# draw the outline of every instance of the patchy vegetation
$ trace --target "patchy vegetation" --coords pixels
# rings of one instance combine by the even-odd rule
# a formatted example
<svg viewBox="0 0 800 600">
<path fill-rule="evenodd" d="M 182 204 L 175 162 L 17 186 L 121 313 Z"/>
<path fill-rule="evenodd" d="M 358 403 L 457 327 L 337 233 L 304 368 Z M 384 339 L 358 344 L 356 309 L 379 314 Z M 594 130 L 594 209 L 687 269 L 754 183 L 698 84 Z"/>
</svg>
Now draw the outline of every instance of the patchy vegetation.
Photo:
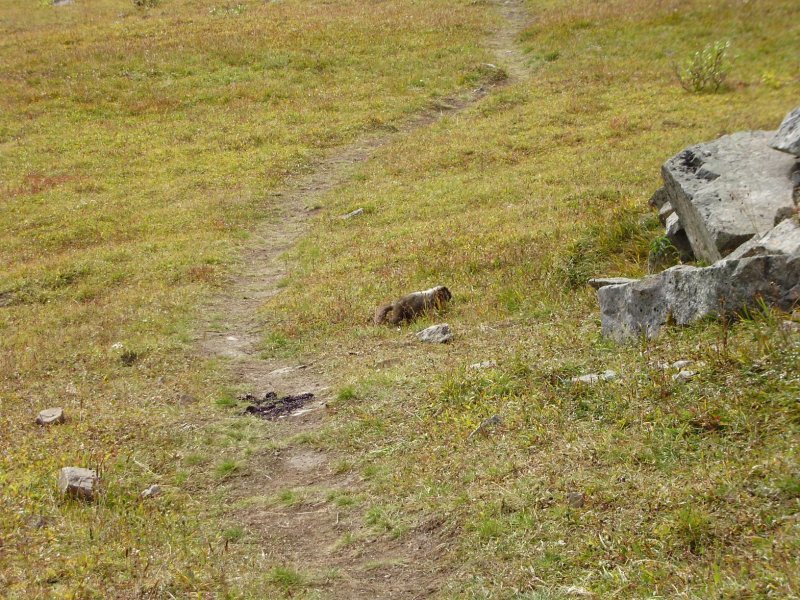
<svg viewBox="0 0 800 600">
<path fill-rule="evenodd" d="M 262 572 L 236 579 L 237 569 L 247 570 L 248 562 L 235 557 L 238 541 L 218 512 L 222 504 L 216 486 L 248 473 L 236 452 L 254 442 L 240 431 L 214 427 L 236 395 L 220 388 L 222 369 L 199 361 L 192 346 L 199 304 L 226 279 L 253 221 L 269 217 L 276 198 L 270 194 L 287 176 L 304 171 L 315 157 L 364 133 L 389 127 L 439 98 L 480 81 L 486 52 L 479 45 L 489 22 L 488 8 L 446 0 L 421 3 L 381 2 L 366 13 L 361 2 L 240 2 L 231 11 L 207 1 L 132 2 L 128 0 L 77 1 L 61 6 L 0 0 L 0 230 L 0 458 L 0 589 L 9 597 L 164 597 L 206 593 L 235 595 L 268 577 Z M 97 505 L 62 503 L 55 490 L 58 468 L 74 464 L 98 469 L 103 490 Z M 63 405 L 69 420 L 57 428 L 39 429 L 33 422 L 40 408 Z M 158 501 L 139 502 L 139 492 L 156 481 L 165 489 Z M 268 579 L 281 589 L 297 582 L 276 570 Z"/>
<path fill-rule="evenodd" d="M 620 347 L 601 338 L 595 293 L 583 285 L 591 275 L 646 275 L 650 250 L 663 254 L 655 215 L 648 213 L 647 199 L 660 184 L 660 163 L 690 144 L 741 129 L 774 129 L 797 99 L 800 83 L 790 48 L 798 35 L 798 8 L 789 2 L 528 2 L 535 23 L 522 34 L 532 78 L 505 88 L 466 113 L 441 122 L 384 151 L 361 170 L 354 182 L 325 199 L 322 215 L 295 254 L 299 265 L 283 293 L 264 307 L 268 335 L 284 335 L 305 351 L 325 356 L 347 392 L 335 404 L 336 420 L 314 444 L 347 454 L 370 478 L 368 505 L 391 506 L 414 525 L 436 516 L 457 533 L 444 598 L 565 598 L 590 593 L 598 597 L 793 597 L 800 593 L 796 485 L 800 378 L 798 338 L 777 327 L 782 316 L 765 311 L 738 323 L 707 323 L 666 333 L 656 341 Z M 426 319 L 397 331 L 365 326 L 376 299 L 391 297 L 445 281 L 455 296 L 446 318 L 457 336 L 448 348 L 409 345 L 407 334 L 431 324 Z M 673 78 L 673 60 L 719 38 L 730 39 L 737 55 L 724 92 L 689 96 Z M 619 378 L 593 385 L 570 385 L 573 376 L 613 369 Z M 658 364 L 693 359 L 696 376 L 676 377 Z M 369 216 L 343 222 L 334 217 L 358 206 L 370 206 Z M 469 434 L 496 414 L 503 420 L 482 435 Z M 778 73 L 784 86 L 763 85 L 764 73 Z M 475 372 L 466 365 L 494 359 L 498 366 Z M 572 505 L 570 494 L 585 494 L 582 507 Z"/>
<path fill-rule="evenodd" d="M 307 168 L 313 158 L 368 131 L 391 130 L 407 115 L 461 89 L 503 79 L 480 43 L 495 18 L 491 4 L 456 0 L 376 3 L 364 12 L 362 2 L 241 2 L 233 5 L 167 0 L 143 9 L 126 0 L 51 6 L 0 0 L 2 206 L 0 301 L 0 585 L 10 597 L 188 597 L 321 597 L 340 572 L 307 572 L 302 565 L 262 564 L 257 531 L 242 527 L 236 516 L 247 506 L 264 505 L 276 511 L 329 505 L 349 525 L 332 547 L 346 557 L 381 540 L 402 544 L 421 529 L 445 531 L 447 542 L 437 588 L 445 598 L 685 597 L 791 597 L 799 595 L 799 337 L 778 327 L 781 316 L 765 310 L 741 322 L 705 322 L 638 345 L 617 346 L 601 338 L 594 292 L 582 285 L 591 275 L 643 275 L 659 232 L 645 201 L 659 184 L 659 164 L 686 146 L 734 130 L 774 128 L 800 95 L 795 42 L 800 36 L 800 9 L 791 0 L 612 0 L 527 0 L 533 23 L 520 36 L 531 78 L 508 85 L 467 110 L 387 145 L 343 187 L 325 196 L 309 233 L 290 257 L 297 264 L 280 294 L 264 306 L 264 356 L 311 357 L 328 372 L 335 394 L 325 430 L 276 443 L 270 436 L 274 424 L 243 416 L 223 364 L 201 363 L 191 347 L 200 305 L 231 273 L 252 221 L 269 217 L 280 181 Z M 313 446 L 338 457 L 336 475 L 359 481 L 358 492 L 294 487 L 267 499 L 246 485 L 260 459 L 282 444 Z M 432 324 L 427 318 L 399 330 L 367 325 L 377 302 L 442 283 L 454 293 L 446 317 L 456 335 L 449 345 L 415 345 L 407 335 Z M 717 39 L 729 39 L 736 59 L 721 93 L 690 95 L 676 82 L 671 65 Z M 57 499 L 54 476 L 66 463 L 96 468 L 101 477 L 101 499 L 91 505 Z M 32 423 L 39 408 L 65 405 L 68 422 L 45 431 Z M 571 384 L 571 377 L 610 369 L 619 377 L 593 385 Z M 690 358 L 695 376 L 684 381 L 660 365 Z M 156 501 L 139 501 L 139 492 L 156 481 L 165 491 Z M 364 206 L 357 220 L 337 217 Z M 376 573 L 390 559 L 371 557 Z"/>
</svg>

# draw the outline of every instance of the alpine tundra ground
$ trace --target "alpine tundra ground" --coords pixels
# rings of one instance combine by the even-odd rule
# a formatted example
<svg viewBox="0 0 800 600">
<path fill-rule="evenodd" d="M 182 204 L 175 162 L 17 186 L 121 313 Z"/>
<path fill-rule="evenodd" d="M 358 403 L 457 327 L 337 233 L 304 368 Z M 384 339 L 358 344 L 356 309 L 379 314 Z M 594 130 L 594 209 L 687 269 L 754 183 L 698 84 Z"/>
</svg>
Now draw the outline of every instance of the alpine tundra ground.
<svg viewBox="0 0 800 600">
<path fill-rule="evenodd" d="M 518 4 L 448 0 L 361 2 L 178 2 L 138 8 L 125 1 L 75 1 L 68 6 L 0 1 L 0 178 L 2 182 L 0 304 L 0 587 L 8 597 L 609 598 L 788 598 L 800 596 L 800 341 L 778 326 L 784 316 L 765 309 L 736 321 L 709 321 L 625 347 L 601 339 L 595 295 L 584 283 L 592 275 L 642 275 L 660 226 L 645 204 L 659 183 L 659 164 L 687 145 L 741 129 L 773 129 L 800 97 L 800 6 L 788 0 L 529 0 Z M 410 335 L 432 321 L 392 329 L 368 324 L 375 306 L 407 292 L 440 284 L 450 287 L 455 299 L 443 316 L 457 336 L 446 346 L 421 346 Z M 730 76 L 720 94 L 687 94 L 674 77 L 674 65 L 715 41 L 730 41 Z M 242 415 L 241 393 L 316 391 L 310 412 L 273 423 Z M 91 466 L 102 472 L 102 498 L 88 505 L 58 499 L 54 474 L 64 465 Z M 46 431 L 32 424 L 38 409 L 64 405 L 69 422 Z M 569 385 L 570 376 L 609 369 L 619 380 L 593 387 Z M 695 361 L 696 378 L 678 383 L 659 365 L 682 359 Z M 153 482 L 164 486 L 162 497 L 140 502 L 138 493 Z M 480 423 L 496 414 L 500 423 L 470 437 Z M 337 217 L 358 207 L 365 214 L 346 221 Z"/>
</svg>

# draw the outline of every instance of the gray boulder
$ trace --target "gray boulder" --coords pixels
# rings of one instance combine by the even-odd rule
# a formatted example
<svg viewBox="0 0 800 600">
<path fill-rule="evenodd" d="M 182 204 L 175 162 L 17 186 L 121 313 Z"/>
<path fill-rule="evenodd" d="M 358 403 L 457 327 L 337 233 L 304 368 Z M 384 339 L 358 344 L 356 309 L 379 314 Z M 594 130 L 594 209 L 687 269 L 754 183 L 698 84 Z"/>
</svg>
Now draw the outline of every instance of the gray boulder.
<svg viewBox="0 0 800 600">
<path fill-rule="evenodd" d="M 62 495 L 68 496 L 79 499 L 90 501 L 94 499 L 96 492 L 96 487 L 99 481 L 95 471 L 90 469 L 75 467 L 65 467 L 59 470 L 58 487 Z"/>
<path fill-rule="evenodd" d="M 603 334 L 619 341 L 642 336 L 655 337 L 663 325 L 669 322 L 679 325 L 689 324 L 707 315 L 720 315 L 724 313 L 735 313 L 757 306 L 762 299 L 768 304 L 786 310 L 790 309 L 800 298 L 800 254 L 788 255 L 764 255 L 721 261 L 709 267 L 703 268 L 680 265 L 635 282 L 604 287 L 598 290 Z"/>
<path fill-rule="evenodd" d="M 666 162 L 662 169 L 662 175 L 665 182 L 663 195 L 676 211 L 696 257 L 711 263 L 718 261 L 755 235 L 765 233 L 774 226 L 778 214 L 794 208 L 792 174 L 795 164 L 794 157 L 768 147 L 772 132 L 756 132 L 733 133 L 713 141 L 690 147 Z"/>
<path fill-rule="evenodd" d="M 430 343 L 445 343 L 450 342 L 453 338 L 453 334 L 448 324 L 439 324 L 427 328 L 417 333 L 416 336 L 420 341 Z"/>
<path fill-rule="evenodd" d="M 729 258 L 742 258 L 754 256 L 771 254 L 780 255 L 800 254 L 800 224 L 795 218 L 788 218 L 762 236 L 750 240 L 742 245 L 729 255 Z"/>
<path fill-rule="evenodd" d="M 771 148 L 798 156 L 800 156 L 800 106 L 786 115 L 777 132 L 769 144 Z"/>
</svg>

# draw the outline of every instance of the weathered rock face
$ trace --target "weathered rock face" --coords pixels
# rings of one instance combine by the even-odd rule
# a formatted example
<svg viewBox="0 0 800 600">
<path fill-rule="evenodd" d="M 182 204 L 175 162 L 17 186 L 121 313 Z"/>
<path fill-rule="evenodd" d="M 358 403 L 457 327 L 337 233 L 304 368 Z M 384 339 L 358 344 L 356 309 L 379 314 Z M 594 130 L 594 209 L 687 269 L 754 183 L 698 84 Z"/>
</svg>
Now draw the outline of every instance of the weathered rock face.
<svg viewBox="0 0 800 600">
<path fill-rule="evenodd" d="M 789 113 L 784 119 L 775 135 L 770 142 L 770 146 L 774 149 L 792 154 L 796 156 L 800 156 L 800 106 Z"/>
<path fill-rule="evenodd" d="M 76 467 L 65 467 L 59 470 L 58 485 L 59 491 L 64 495 L 80 499 L 89 501 L 94 499 L 96 492 L 96 487 L 99 480 L 94 470 Z"/>
<path fill-rule="evenodd" d="M 688 148 L 667 162 L 661 170 L 665 183 L 663 191 L 655 196 L 669 202 L 680 220 L 696 257 L 711 263 L 718 261 L 755 235 L 764 234 L 775 225 L 776 217 L 794 208 L 792 175 L 796 158 L 768 147 L 772 132 L 741 132 Z"/>
<path fill-rule="evenodd" d="M 707 315 L 735 312 L 754 306 L 762 299 L 771 305 L 787 310 L 800 300 L 800 254 L 788 255 L 765 255 L 721 261 L 709 267 L 701 268 L 681 265 L 635 282 L 604 287 L 598 290 L 603 334 L 620 341 L 640 336 L 654 337 L 665 323 L 672 322 L 679 325 L 689 324 Z"/>
<path fill-rule="evenodd" d="M 593 278 L 588 280 L 588 285 L 597 290 L 603 287 L 610 285 L 617 285 L 623 283 L 630 283 L 636 281 L 635 279 L 626 278 L 620 277 L 610 277 L 606 278 Z"/>
<path fill-rule="evenodd" d="M 800 254 L 800 224 L 794 217 L 783 221 L 762 236 L 752 238 L 729 255 L 729 258 L 742 258 L 759 255 L 775 254 L 782 255 Z"/>
</svg>

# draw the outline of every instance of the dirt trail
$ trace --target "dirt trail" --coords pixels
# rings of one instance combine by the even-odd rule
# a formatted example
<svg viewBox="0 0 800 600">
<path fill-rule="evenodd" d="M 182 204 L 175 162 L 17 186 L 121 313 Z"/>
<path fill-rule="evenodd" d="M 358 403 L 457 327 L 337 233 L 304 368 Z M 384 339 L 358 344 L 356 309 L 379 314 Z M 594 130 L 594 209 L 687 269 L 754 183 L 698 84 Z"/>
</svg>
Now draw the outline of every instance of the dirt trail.
<svg viewBox="0 0 800 600">
<path fill-rule="evenodd" d="M 321 490 L 342 490 L 353 494 L 362 485 L 355 474 L 335 472 L 334 458 L 289 441 L 294 435 L 319 429 L 325 422 L 326 374 L 314 365 L 299 365 L 258 358 L 261 329 L 257 310 L 267 300 L 280 292 L 279 282 L 290 269 L 282 257 L 303 235 L 317 199 L 345 183 L 358 165 L 369 159 L 378 149 L 440 119 L 470 107 L 499 87 L 526 78 L 525 57 L 515 43 L 519 33 L 531 20 L 524 7 L 524 0 L 496 1 L 502 25 L 486 43 L 496 55 L 496 65 L 508 73 L 508 79 L 450 98 L 402 123 L 396 131 L 369 134 L 313 164 L 308 174 L 289 181 L 276 195 L 276 212 L 259 225 L 243 258 L 243 268 L 206 312 L 217 320 L 207 325 L 200 345 L 207 356 L 227 358 L 232 378 L 257 394 L 275 390 L 280 394 L 315 393 L 315 400 L 290 417 L 266 424 L 280 450 L 252 458 L 251 476 L 241 479 L 229 490 L 230 501 L 257 496 L 264 499 L 289 489 L 311 497 L 318 497 Z M 441 530 L 440 523 L 426 523 L 398 539 L 360 535 L 366 532 L 363 515 L 358 510 L 338 511 L 331 503 L 249 508 L 236 516 L 260 541 L 264 566 L 290 566 L 303 573 L 311 573 L 325 598 L 424 598 L 435 594 L 444 578 L 442 558 L 448 547 L 448 533 Z M 342 546 L 340 542 L 346 534 L 359 541 Z M 337 577 L 322 576 L 334 570 Z"/>
</svg>

